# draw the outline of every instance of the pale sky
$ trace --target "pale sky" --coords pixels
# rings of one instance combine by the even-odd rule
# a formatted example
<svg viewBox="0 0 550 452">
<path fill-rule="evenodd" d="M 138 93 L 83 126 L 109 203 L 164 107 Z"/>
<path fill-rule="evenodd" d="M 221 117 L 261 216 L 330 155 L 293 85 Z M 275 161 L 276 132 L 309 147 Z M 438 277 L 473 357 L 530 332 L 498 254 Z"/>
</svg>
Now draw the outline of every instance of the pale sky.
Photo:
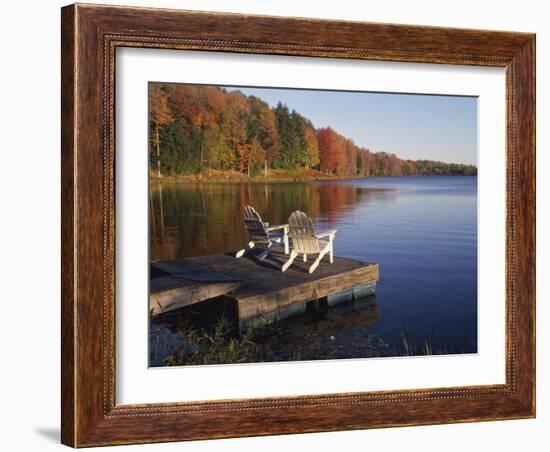
<svg viewBox="0 0 550 452">
<path fill-rule="evenodd" d="M 457 163 L 476 164 L 477 156 L 477 97 L 354 92 L 289 89 L 226 87 L 229 91 L 238 89 L 247 95 L 253 95 L 262 99 L 273 107 L 280 101 L 303 116 L 310 119 L 316 128 L 330 126 L 339 133 L 354 140 L 357 145 L 368 148 L 374 152 L 385 151 L 394 153 L 404 159 L 426 159 Z"/>
</svg>

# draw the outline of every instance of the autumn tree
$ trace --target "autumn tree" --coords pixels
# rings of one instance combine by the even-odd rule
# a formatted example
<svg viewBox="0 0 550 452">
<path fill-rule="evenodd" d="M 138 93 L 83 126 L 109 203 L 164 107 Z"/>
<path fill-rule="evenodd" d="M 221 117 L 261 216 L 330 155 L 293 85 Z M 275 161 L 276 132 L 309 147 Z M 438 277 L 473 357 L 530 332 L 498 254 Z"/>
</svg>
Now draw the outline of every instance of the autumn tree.
<svg viewBox="0 0 550 452">
<path fill-rule="evenodd" d="M 308 160 L 307 158 L 306 166 L 309 168 L 317 167 L 320 163 L 319 154 L 319 146 L 318 142 L 317 133 L 314 127 L 309 123 L 305 128 L 305 136 Z"/>
<path fill-rule="evenodd" d="M 239 91 L 227 92 L 226 108 L 223 112 L 220 131 L 221 135 L 220 139 L 230 148 L 235 155 L 238 155 L 238 146 L 248 143 L 248 126 L 250 107 L 247 97 Z"/>
<path fill-rule="evenodd" d="M 358 149 L 353 140 L 349 139 L 345 139 L 343 154 L 346 158 L 342 160 L 345 161 L 345 166 L 343 169 L 343 174 L 350 176 L 354 176 L 357 175 L 357 159 Z"/>
<path fill-rule="evenodd" d="M 249 142 L 256 140 L 260 148 L 256 154 L 263 155 L 264 176 L 267 177 L 267 171 L 280 150 L 280 144 L 276 116 L 267 103 L 254 96 L 249 96 L 250 107 L 250 111 L 248 133 L 248 138 Z"/>
<path fill-rule="evenodd" d="M 357 154 L 357 161 L 356 165 L 357 171 L 357 175 L 369 177 L 373 173 L 374 169 L 374 157 L 368 149 L 363 148 L 359 148 Z"/>
<path fill-rule="evenodd" d="M 265 160 L 265 151 L 260 144 L 257 138 L 253 138 L 251 143 L 239 144 L 237 146 L 237 150 L 239 162 L 239 171 L 245 173 L 250 177 L 254 169 L 259 165 L 263 164 Z"/>
<path fill-rule="evenodd" d="M 172 146 L 181 146 L 176 149 L 170 149 L 171 158 L 169 167 L 174 168 L 183 168 L 182 172 L 189 173 L 193 173 L 199 170 L 200 149 L 202 138 L 202 134 L 200 129 L 195 126 L 202 114 L 202 107 L 200 101 L 198 88 L 192 85 L 182 84 L 172 84 L 168 86 L 168 103 L 173 114 L 174 127 L 179 129 L 179 133 L 173 130 L 171 132 L 173 136 L 180 134 L 187 139 L 183 142 L 181 140 L 171 141 Z"/>
<path fill-rule="evenodd" d="M 329 127 L 319 129 L 317 134 L 319 151 L 320 165 L 321 170 L 328 173 L 333 173 L 337 168 L 339 153 L 338 140 L 336 132 Z"/>
<path fill-rule="evenodd" d="M 336 163 L 336 173 L 341 176 L 349 175 L 348 170 L 349 165 L 348 158 L 349 157 L 346 152 L 347 142 L 346 138 L 340 134 L 336 133 L 336 155 L 335 159 Z"/>
<path fill-rule="evenodd" d="M 275 115 L 271 109 L 263 109 L 260 113 L 258 120 L 259 122 L 260 138 L 262 146 L 265 151 L 264 170 L 264 176 L 267 176 L 267 170 L 272 164 L 279 152 L 280 148 L 280 141 L 277 126 L 277 121 Z"/>
<path fill-rule="evenodd" d="M 160 84 L 152 84 L 150 88 L 149 99 L 149 110 L 150 122 L 153 128 L 152 140 L 156 154 L 157 177 L 161 177 L 160 140 L 160 129 L 164 126 L 170 123 L 173 119 L 172 113 L 168 105 L 168 97 L 164 86 Z"/>
</svg>

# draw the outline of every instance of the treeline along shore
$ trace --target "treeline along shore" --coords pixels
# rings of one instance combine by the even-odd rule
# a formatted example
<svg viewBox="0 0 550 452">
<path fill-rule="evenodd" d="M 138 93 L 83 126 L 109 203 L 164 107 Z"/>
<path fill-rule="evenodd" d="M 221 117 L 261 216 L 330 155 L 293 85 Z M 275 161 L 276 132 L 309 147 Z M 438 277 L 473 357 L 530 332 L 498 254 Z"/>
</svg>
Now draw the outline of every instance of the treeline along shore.
<svg viewBox="0 0 550 452">
<path fill-rule="evenodd" d="M 355 144 L 353 140 L 338 133 L 330 127 L 315 128 L 311 121 L 281 103 L 273 108 L 256 96 L 247 96 L 241 92 L 212 86 L 177 84 L 151 83 L 149 87 L 150 167 L 153 178 L 192 180 L 199 178 L 221 180 L 260 179 L 264 180 L 350 178 L 376 176 L 451 175 L 477 175 L 476 166 L 427 160 L 405 160 L 392 153 L 371 151 Z"/>
</svg>

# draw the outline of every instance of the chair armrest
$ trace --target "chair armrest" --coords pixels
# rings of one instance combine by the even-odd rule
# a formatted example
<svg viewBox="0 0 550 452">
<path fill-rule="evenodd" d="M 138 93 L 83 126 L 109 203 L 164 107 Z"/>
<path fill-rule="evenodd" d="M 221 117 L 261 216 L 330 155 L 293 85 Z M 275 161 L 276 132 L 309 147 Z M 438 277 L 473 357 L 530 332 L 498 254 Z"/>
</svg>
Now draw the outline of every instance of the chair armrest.
<svg viewBox="0 0 550 452">
<path fill-rule="evenodd" d="M 315 237 L 319 239 L 325 237 L 330 236 L 334 237 L 337 231 L 338 230 L 334 229 L 332 230 L 326 231 L 316 234 Z"/>
<path fill-rule="evenodd" d="M 277 230 L 283 229 L 286 231 L 288 231 L 288 224 L 283 224 L 281 225 L 277 225 L 269 227 L 266 227 L 266 230 L 269 232 Z"/>
</svg>

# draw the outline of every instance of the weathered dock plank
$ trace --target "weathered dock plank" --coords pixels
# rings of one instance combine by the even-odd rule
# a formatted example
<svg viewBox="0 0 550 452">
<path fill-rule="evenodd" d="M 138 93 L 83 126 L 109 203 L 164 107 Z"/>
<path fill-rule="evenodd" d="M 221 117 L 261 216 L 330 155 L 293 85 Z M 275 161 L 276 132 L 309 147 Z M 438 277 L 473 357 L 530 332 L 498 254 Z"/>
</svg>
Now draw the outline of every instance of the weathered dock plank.
<svg viewBox="0 0 550 452">
<path fill-rule="evenodd" d="M 195 281 L 187 282 L 188 289 L 178 289 L 178 303 L 167 307 L 173 309 L 201 301 L 195 298 L 204 296 L 207 291 L 200 291 L 196 286 L 216 285 L 211 294 L 219 292 L 237 303 L 239 321 L 242 329 L 271 322 L 305 310 L 307 303 L 315 300 L 327 298 L 330 305 L 355 294 L 367 295 L 374 292 L 378 276 L 378 264 L 343 258 L 335 257 L 333 265 L 324 260 L 313 274 L 308 273 L 309 264 L 300 260 L 283 273 L 280 268 L 287 258 L 284 254 L 272 253 L 261 263 L 252 258 L 235 259 L 232 254 L 196 257 L 173 261 L 155 262 L 154 266 L 170 275 L 188 279 L 196 275 Z M 157 298 L 163 296 L 164 292 L 160 290 L 154 293 Z M 211 275 L 208 283 L 204 281 L 205 275 Z M 182 301 L 185 296 L 194 300 Z M 229 284 L 235 284 L 236 288 L 230 289 Z M 151 282 L 152 286 L 156 283 L 154 278 Z"/>
<path fill-rule="evenodd" d="M 155 315 L 188 306 L 199 302 L 226 294 L 233 291 L 239 287 L 241 283 L 237 281 L 203 282 L 192 281 L 172 276 L 162 276 L 151 280 L 150 284 L 149 307 L 150 312 Z"/>
</svg>

